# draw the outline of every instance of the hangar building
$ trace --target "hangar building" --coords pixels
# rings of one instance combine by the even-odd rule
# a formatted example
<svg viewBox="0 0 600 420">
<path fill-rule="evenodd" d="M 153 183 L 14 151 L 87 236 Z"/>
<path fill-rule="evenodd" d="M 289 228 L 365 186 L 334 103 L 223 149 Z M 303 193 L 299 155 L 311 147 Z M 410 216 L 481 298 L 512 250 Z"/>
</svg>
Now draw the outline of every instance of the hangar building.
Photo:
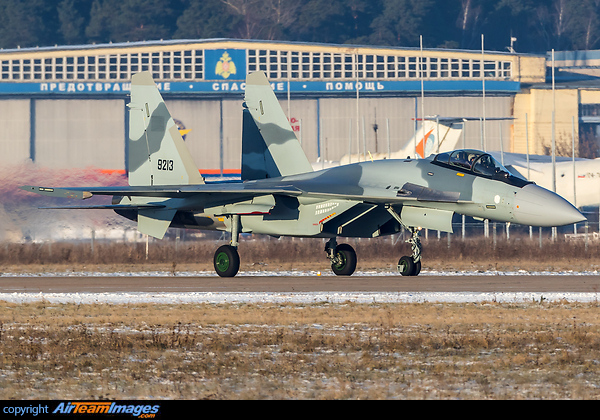
<svg viewBox="0 0 600 420">
<path fill-rule="evenodd" d="M 257 70 L 265 71 L 310 161 L 337 160 L 346 153 L 395 151 L 404 145 L 414 133 L 422 115 L 480 118 L 465 123 L 465 146 L 490 150 L 526 152 L 527 137 L 530 153 L 542 153 L 549 140 L 548 123 L 551 119 L 549 92 L 556 98 L 557 130 L 571 131 L 572 114 L 579 123 L 593 124 L 600 102 L 596 88 L 566 87 L 548 89 L 548 56 L 503 52 L 401 48 L 222 39 L 209 40 L 180 40 L 0 50 L 0 161 L 3 166 L 29 160 L 42 166 L 52 168 L 95 167 L 105 170 L 126 171 L 128 122 L 127 105 L 131 75 L 140 71 L 151 71 L 174 117 L 185 132 L 185 140 L 198 166 L 205 175 L 239 172 L 241 149 L 241 115 L 245 75 Z M 564 56 L 561 63 L 563 69 L 579 65 Z M 512 120 L 482 122 L 491 117 L 515 118 Z"/>
</svg>

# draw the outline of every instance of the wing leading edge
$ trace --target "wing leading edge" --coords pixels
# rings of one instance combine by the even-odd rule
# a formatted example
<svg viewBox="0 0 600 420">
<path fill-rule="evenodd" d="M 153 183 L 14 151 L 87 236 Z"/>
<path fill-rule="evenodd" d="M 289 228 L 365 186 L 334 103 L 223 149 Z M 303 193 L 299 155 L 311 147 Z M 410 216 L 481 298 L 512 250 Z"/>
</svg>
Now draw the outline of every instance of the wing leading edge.
<svg viewBox="0 0 600 420">
<path fill-rule="evenodd" d="M 112 196 L 127 196 L 157 198 L 185 198 L 198 195 L 220 193 L 237 194 L 247 196 L 256 196 L 274 194 L 297 196 L 302 194 L 303 192 L 291 185 L 284 185 L 264 188 L 238 183 L 224 183 L 222 184 L 208 184 L 173 186 L 150 186 L 128 187 L 74 187 L 58 188 L 35 186 L 22 186 L 20 188 L 26 191 L 52 197 L 78 199 L 83 200 L 90 198 L 95 195 Z"/>
<path fill-rule="evenodd" d="M 32 186 L 22 186 L 21 189 L 39 194 L 53 197 L 79 199 L 87 199 L 95 195 L 114 196 L 125 196 L 157 198 L 185 198 L 207 194 L 224 193 L 243 196 L 281 195 L 285 196 L 348 200 L 381 204 L 400 204 L 413 201 L 448 203 L 471 203 L 460 199 L 458 193 L 439 191 L 413 184 L 407 183 L 397 192 L 381 188 L 367 190 L 360 194 L 324 191 L 320 185 L 316 188 L 311 188 L 311 185 L 298 186 L 288 183 L 265 186 L 258 184 L 233 183 L 225 184 L 206 184 L 187 186 L 97 187 L 56 188 Z M 156 207 L 157 205 L 146 203 L 134 205 L 121 205 L 127 207 Z M 113 206 L 89 206 L 90 208 L 122 208 Z"/>
</svg>

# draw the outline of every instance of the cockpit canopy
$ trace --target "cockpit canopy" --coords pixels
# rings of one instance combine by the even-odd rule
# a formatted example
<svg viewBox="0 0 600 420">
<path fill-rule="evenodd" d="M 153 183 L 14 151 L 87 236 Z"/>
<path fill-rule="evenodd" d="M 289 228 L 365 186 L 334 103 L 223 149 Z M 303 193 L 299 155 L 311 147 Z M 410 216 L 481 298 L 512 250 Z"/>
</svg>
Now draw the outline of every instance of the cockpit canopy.
<svg viewBox="0 0 600 420">
<path fill-rule="evenodd" d="M 461 149 L 450 152 L 442 153 L 435 156 L 433 161 L 441 164 L 450 166 L 466 172 L 471 172 L 477 175 L 481 175 L 495 179 L 501 180 L 505 180 L 510 183 L 515 183 L 520 184 L 524 182 L 525 184 L 530 183 L 524 179 L 513 176 L 508 169 L 507 169 L 489 154 L 478 150 L 465 149 Z"/>
</svg>

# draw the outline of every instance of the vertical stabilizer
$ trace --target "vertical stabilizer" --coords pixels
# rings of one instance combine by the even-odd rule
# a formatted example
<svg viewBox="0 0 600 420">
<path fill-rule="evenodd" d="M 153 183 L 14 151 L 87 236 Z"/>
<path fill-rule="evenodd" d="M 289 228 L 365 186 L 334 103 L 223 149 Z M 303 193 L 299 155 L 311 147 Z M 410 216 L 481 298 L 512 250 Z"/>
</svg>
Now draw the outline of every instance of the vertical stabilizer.
<svg viewBox="0 0 600 420">
<path fill-rule="evenodd" d="M 262 160 L 264 164 L 262 168 L 267 172 L 264 178 L 299 174 L 313 171 L 312 167 L 300 145 L 264 73 L 259 71 L 247 75 L 245 93 L 245 102 L 257 128 L 266 146 L 261 153 L 258 143 L 250 147 L 242 146 L 243 150 L 253 150 L 263 154 Z M 255 134 L 250 137 L 244 136 L 253 131 L 252 127 L 246 125 L 243 131 L 243 144 L 247 141 L 257 142 L 258 138 Z M 254 165 L 259 161 L 257 156 L 253 156 Z M 257 176 L 259 172 L 254 172 L 253 176 Z M 251 131 L 246 131 L 247 127 Z"/>
<path fill-rule="evenodd" d="M 128 160 L 129 182 L 130 186 L 179 185 L 200 184 L 204 183 L 202 178 L 166 106 L 150 73 L 145 71 L 132 76 L 131 91 L 131 102 L 129 106 L 129 156 Z"/>
<path fill-rule="evenodd" d="M 131 102 L 129 106 L 129 141 L 128 164 L 129 186 L 185 185 L 204 183 L 202 178 L 166 106 L 150 73 L 142 72 L 132 76 L 131 91 Z M 168 228 L 177 210 L 168 207 L 168 199 L 134 197 L 135 204 L 164 202 L 167 208 L 153 209 L 139 209 L 137 214 L 138 230 L 142 233 L 161 239 Z"/>
<path fill-rule="evenodd" d="M 242 146 L 241 169 L 241 179 L 244 181 L 249 180 L 264 179 L 270 177 L 281 176 L 268 150 L 265 142 L 255 122 L 248 109 L 244 109 L 242 115 Z"/>
</svg>

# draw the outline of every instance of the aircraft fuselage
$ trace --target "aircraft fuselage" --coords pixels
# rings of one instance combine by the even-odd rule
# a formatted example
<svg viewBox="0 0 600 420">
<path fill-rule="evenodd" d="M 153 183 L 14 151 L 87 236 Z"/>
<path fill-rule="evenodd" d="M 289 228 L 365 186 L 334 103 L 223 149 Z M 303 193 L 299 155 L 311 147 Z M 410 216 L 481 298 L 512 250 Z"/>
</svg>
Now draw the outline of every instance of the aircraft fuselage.
<svg viewBox="0 0 600 420">
<path fill-rule="evenodd" d="M 342 236 L 353 237 L 373 237 L 397 233 L 402 227 L 382 202 L 398 202 L 390 206 L 400 215 L 424 228 L 452 231 L 451 220 L 454 213 L 482 219 L 536 226 L 553 226 L 573 223 L 581 219 L 580 213 L 563 198 L 530 182 L 502 173 L 491 175 L 478 174 L 471 170 L 439 162 L 434 157 L 421 160 L 383 160 L 345 165 L 305 174 L 245 182 L 263 187 L 294 187 L 303 192 L 296 197 L 277 195 L 244 200 L 239 198 L 236 206 L 246 206 L 247 213 L 240 216 L 241 232 L 265 234 L 277 236 L 328 237 Z M 231 197 L 216 195 L 211 199 L 204 195 L 201 199 L 194 197 L 167 200 L 162 203 L 179 210 L 170 227 L 191 228 L 213 230 L 230 230 L 230 219 L 224 206 L 231 202 Z M 338 197 L 328 198 L 333 190 Z"/>
</svg>

